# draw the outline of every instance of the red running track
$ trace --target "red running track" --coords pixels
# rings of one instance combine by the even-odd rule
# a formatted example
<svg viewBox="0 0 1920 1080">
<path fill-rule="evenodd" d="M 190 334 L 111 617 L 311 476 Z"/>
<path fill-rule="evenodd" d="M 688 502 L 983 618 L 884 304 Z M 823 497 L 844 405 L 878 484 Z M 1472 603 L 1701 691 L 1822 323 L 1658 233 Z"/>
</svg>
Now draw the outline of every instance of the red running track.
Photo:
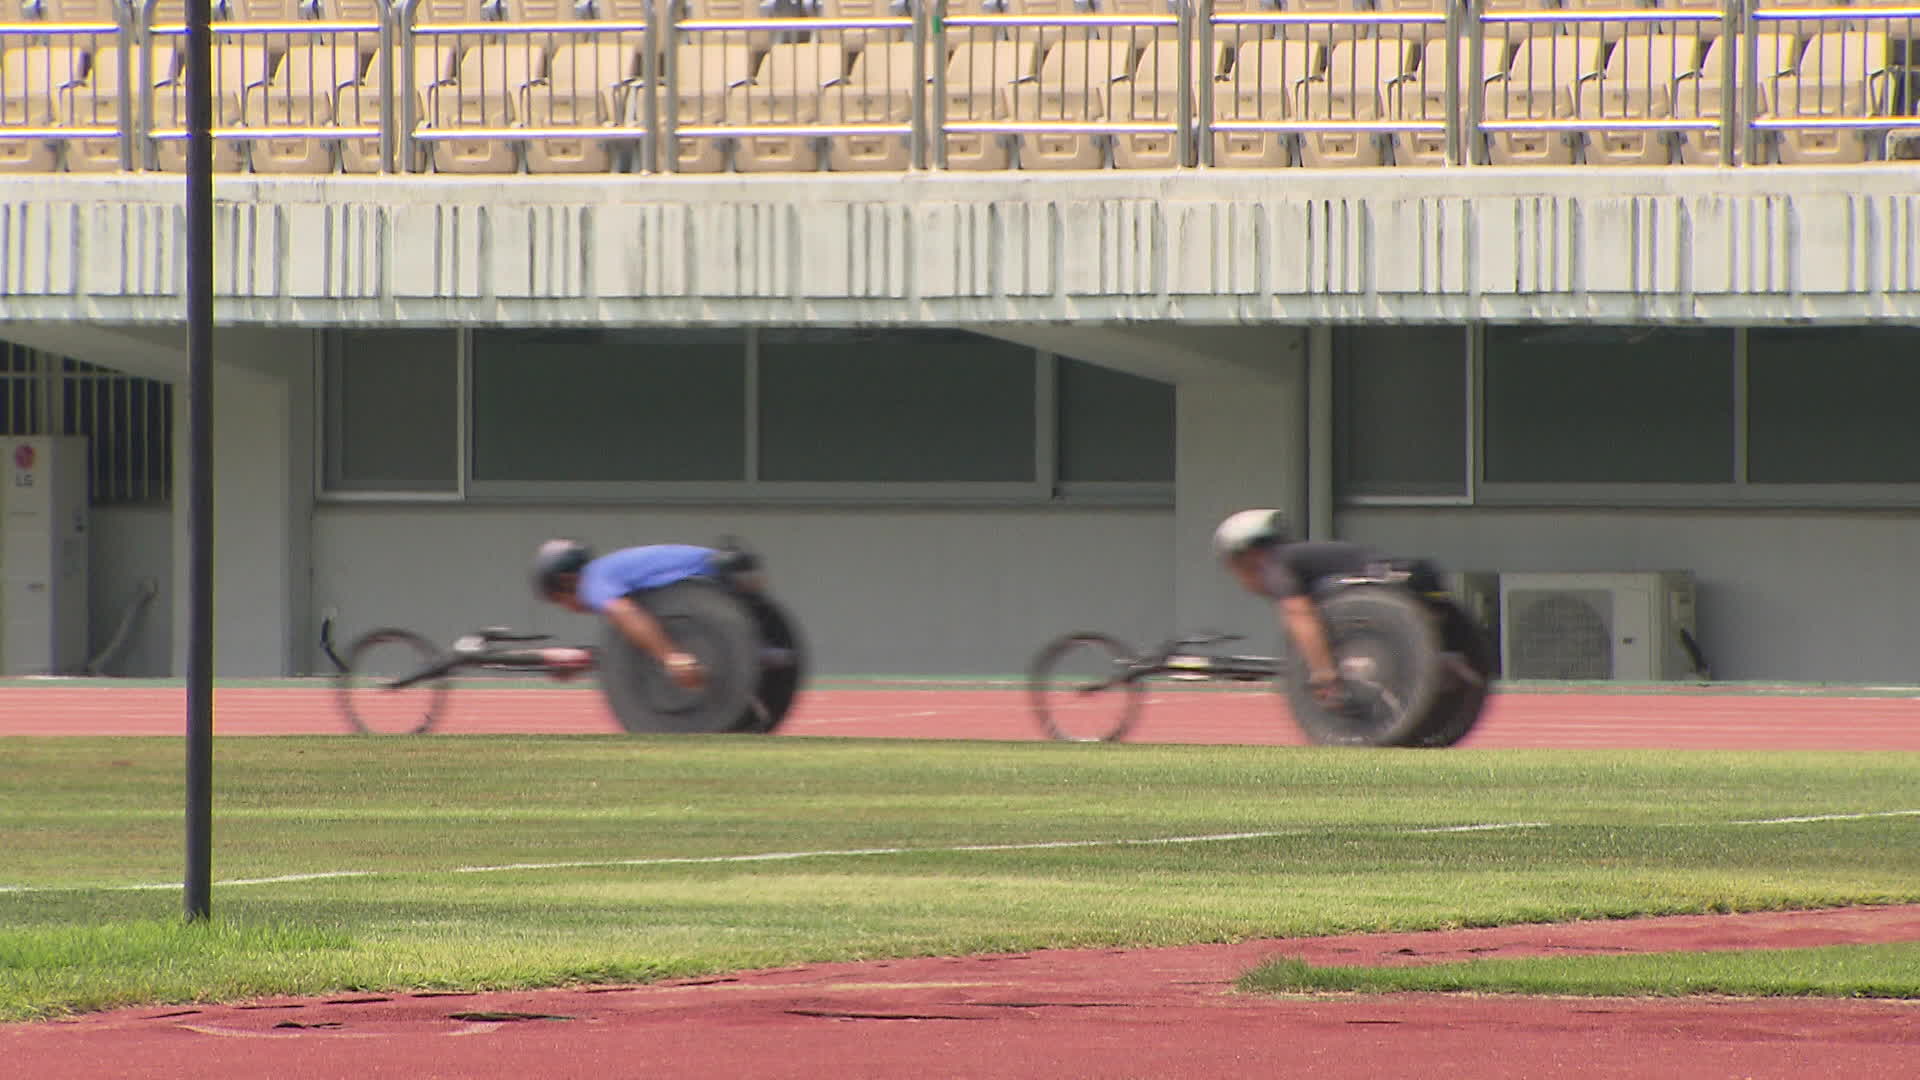
<svg viewBox="0 0 1920 1080">
<path fill-rule="evenodd" d="M 1644 748 L 1699 749 L 1920 750 L 1920 698 L 1736 694 L 1591 694 L 1515 692 L 1496 695 L 1479 727 L 1459 748 Z M 791 736 L 1030 740 L 1042 738 L 1021 691 L 1010 689 L 833 689 L 806 693 L 781 734 Z M 176 735 L 184 732 L 184 691 L 177 688 L 53 685 L 0 687 L 0 735 Z M 1269 691 L 1169 691 L 1152 696 L 1128 742 L 1270 745 L 1304 745 L 1281 700 Z M 619 730 L 594 690 L 464 687 L 453 691 L 450 710 L 439 733 L 613 734 Z M 216 735 L 346 734 L 330 688 L 320 686 L 219 689 L 215 695 Z"/>
</svg>

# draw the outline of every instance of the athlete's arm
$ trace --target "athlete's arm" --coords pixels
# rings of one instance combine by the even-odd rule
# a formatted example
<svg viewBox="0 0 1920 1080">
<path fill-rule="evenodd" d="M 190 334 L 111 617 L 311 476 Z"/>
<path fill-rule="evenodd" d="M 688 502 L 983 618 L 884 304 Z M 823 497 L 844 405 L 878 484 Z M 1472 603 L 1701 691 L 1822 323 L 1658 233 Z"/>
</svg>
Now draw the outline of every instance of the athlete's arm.
<svg viewBox="0 0 1920 1080">
<path fill-rule="evenodd" d="M 1324 627 L 1312 600 L 1303 594 L 1283 598 L 1278 605 L 1280 617 L 1310 673 L 1310 682 L 1316 686 L 1331 685 L 1336 679 L 1337 673 L 1326 637 Z"/>
<path fill-rule="evenodd" d="M 604 610 L 606 618 L 633 644 L 656 658 L 674 679 L 685 685 L 697 685 L 701 674 L 698 659 L 679 650 L 656 618 L 629 598 L 622 596 L 609 601 Z"/>
</svg>

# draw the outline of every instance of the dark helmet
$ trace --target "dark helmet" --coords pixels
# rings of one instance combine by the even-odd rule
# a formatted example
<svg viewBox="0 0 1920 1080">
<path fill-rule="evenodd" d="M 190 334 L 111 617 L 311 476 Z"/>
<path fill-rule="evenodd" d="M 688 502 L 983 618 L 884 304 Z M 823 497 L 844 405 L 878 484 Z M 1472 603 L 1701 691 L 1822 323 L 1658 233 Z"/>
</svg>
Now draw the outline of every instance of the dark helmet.
<svg viewBox="0 0 1920 1080">
<path fill-rule="evenodd" d="M 537 550 L 533 565 L 533 577 L 537 594 L 543 598 L 561 591 L 559 579 L 562 575 L 576 574 L 594 557 L 591 549 L 585 543 L 572 539 L 553 539 L 542 543 Z"/>
<path fill-rule="evenodd" d="M 1262 508 L 1245 510 L 1234 513 L 1221 522 L 1214 534 L 1214 548 L 1218 556 L 1227 557 L 1249 549 L 1284 544 L 1291 540 L 1289 525 L 1284 512 L 1273 509 Z"/>
</svg>

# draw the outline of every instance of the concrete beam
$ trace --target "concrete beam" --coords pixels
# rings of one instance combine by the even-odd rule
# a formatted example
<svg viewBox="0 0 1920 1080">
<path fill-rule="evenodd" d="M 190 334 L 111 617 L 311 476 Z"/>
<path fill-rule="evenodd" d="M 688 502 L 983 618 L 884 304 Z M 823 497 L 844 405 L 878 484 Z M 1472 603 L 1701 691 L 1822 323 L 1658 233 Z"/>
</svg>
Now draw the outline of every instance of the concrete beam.
<svg viewBox="0 0 1920 1080">
<path fill-rule="evenodd" d="M 1299 328 L 1283 326 L 1185 326 L 1146 323 L 1103 326 L 1031 324 L 986 324 L 966 329 L 1011 342 L 1165 383 L 1257 381 L 1288 377 L 1303 347 Z"/>
</svg>

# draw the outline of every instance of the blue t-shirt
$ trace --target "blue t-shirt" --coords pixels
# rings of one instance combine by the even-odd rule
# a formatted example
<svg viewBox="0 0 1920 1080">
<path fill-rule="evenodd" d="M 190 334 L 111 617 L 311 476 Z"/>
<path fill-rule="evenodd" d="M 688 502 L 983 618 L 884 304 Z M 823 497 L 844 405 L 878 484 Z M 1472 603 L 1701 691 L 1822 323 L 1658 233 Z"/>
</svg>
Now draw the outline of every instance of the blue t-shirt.
<svg viewBox="0 0 1920 1080">
<path fill-rule="evenodd" d="M 690 545 L 664 544 L 633 547 L 613 552 L 591 561 L 581 570 L 575 595 L 590 611 L 601 611 L 613 600 L 638 590 L 661 588 L 689 578 L 709 573 L 714 549 Z"/>
</svg>

